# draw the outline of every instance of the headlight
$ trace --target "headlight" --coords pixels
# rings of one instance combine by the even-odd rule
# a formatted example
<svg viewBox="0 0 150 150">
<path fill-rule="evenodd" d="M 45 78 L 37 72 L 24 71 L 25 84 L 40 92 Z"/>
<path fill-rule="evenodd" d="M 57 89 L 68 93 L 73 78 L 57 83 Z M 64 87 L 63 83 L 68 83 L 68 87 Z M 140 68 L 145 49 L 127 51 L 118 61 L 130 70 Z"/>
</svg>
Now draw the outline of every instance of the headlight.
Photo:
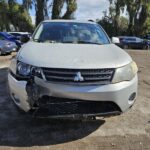
<svg viewBox="0 0 150 150">
<path fill-rule="evenodd" d="M 30 76 L 31 74 L 32 68 L 33 67 L 29 65 L 21 62 L 19 62 L 17 66 L 17 73 L 22 76 Z"/>
<path fill-rule="evenodd" d="M 42 77 L 41 68 L 36 67 L 26 64 L 22 62 L 19 62 L 17 65 L 17 74 L 24 77 L 36 76 L 41 78 Z"/>
<path fill-rule="evenodd" d="M 112 82 L 112 83 L 116 83 L 124 81 L 128 81 L 132 80 L 137 73 L 138 69 L 136 64 L 134 61 L 129 64 L 123 67 L 119 68 L 116 69 Z"/>
</svg>

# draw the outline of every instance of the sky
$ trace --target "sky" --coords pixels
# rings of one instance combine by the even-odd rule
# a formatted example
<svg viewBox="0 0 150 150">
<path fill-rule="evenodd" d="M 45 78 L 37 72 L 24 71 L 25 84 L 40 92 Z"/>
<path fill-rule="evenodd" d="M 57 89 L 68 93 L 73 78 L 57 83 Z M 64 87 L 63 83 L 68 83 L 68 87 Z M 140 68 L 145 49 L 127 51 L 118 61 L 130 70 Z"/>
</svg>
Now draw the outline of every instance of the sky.
<svg viewBox="0 0 150 150">
<path fill-rule="evenodd" d="M 91 19 L 95 20 L 97 19 L 101 19 L 101 18 L 103 15 L 103 11 L 107 10 L 109 6 L 109 4 L 108 0 L 77 0 L 78 8 L 75 14 L 75 18 L 79 20 L 87 20 Z M 32 19 L 33 25 L 35 22 L 35 12 L 33 8 L 31 11 L 30 9 L 30 14 Z M 18 0 L 18 1 L 20 4 L 22 0 Z"/>
<path fill-rule="evenodd" d="M 75 16 L 78 19 L 86 19 L 84 20 L 93 19 L 93 20 L 100 19 L 103 15 L 103 11 L 107 10 L 109 6 L 109 4 L 108 0 L 77 0 L 78 4 L 78 8 L 76 13 Z"/>
</svg>

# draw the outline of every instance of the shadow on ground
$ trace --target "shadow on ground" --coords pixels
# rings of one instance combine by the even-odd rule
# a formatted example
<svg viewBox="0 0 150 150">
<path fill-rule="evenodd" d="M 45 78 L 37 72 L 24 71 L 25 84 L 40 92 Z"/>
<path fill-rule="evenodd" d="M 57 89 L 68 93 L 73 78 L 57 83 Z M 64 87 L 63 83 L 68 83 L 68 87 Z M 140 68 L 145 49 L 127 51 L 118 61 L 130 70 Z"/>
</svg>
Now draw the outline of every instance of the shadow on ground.
<svg viewBox="0 0 150 150">
<path fill-rule="evenodd" d="M 63 143 L 80 139 L 86 136 L 87 136 L 96 130 L 102 125 L 103 125 L 105 121 L 101 120 L 83 122 L 77 121 L 54 120 L 44 119 L 35 119 L 28 115 L 24 113 L 19 113 L 15 107 L 9 96 L 8 92 L 7 79 L 7 68 L 2 68 L 4 69 L 0 69 L 0 146 L 13 146 L 18 147 L 33 146 L 43 146 Z"/>
</svg>

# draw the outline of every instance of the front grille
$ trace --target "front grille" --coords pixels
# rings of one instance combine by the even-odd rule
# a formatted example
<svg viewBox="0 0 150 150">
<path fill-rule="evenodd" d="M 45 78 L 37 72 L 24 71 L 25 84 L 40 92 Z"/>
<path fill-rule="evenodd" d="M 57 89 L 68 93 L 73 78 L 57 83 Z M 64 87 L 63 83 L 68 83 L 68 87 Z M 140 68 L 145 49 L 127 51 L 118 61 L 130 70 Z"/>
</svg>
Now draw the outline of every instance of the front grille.
<svg viewBox="0 0 150 150">
<path fill-rule="evenodd" d="M 59 116 L 76 115 L 102 115 L 112 113 L 112 114 L 116 112 L 117 113 L 121 113 L 121 111 L 119 107 L 113 102 L 107 101 L 89 101 L 74 99 L 59 98 L 55 97 L 54 97 L 45 96 L 38 100 L 39 109 L 36 111 L 35 115 L 38 116 L 44 117 L 51 116 Z"/>
<path fill-rule="evenodd" d="M 110 84 L 114 74 L 115 69 L 67 69 L 49 68 L 42 68 L 43 72 L 44 75 L 46 80 L 51 82 L 55 82 L 79 84 Z"/>
</svg>

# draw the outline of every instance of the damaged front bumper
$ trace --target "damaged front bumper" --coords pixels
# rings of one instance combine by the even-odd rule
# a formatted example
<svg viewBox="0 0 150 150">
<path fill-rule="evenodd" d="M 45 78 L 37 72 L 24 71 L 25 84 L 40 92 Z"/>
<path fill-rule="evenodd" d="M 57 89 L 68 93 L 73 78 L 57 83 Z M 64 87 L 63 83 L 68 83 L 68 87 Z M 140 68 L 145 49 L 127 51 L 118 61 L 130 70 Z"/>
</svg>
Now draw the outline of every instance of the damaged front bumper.
<svg viewBox="0 0 150 150">
<path fill-rule="evenodd" d="M 83 86 L 67 85 L 50 83 L 43 80 L 37 77 L 34 78 L 34 82 L 24 81 L 20 81 L 16 79 L 9 72 L 8 79 L 11 96 L 15 103 L 22 109 L 27 112 L 34 109 L 33 114 L 35 115 L 37 114 L 46 117 L 54 118 L 58 118 L 71 117 L 71 118 L 83 116 L 83 117 L 92 116 L 98 116 L 115 115 L 125 111 L 129 109 L 133 104 L 135 100 L 137 92 L 137 75 L 133 80 L 129 82 L 123 82 L 115 84 L 103 85 Z M 135 95 L 132 101 L 130 99 L 134 92 Z"/>
</svg>

